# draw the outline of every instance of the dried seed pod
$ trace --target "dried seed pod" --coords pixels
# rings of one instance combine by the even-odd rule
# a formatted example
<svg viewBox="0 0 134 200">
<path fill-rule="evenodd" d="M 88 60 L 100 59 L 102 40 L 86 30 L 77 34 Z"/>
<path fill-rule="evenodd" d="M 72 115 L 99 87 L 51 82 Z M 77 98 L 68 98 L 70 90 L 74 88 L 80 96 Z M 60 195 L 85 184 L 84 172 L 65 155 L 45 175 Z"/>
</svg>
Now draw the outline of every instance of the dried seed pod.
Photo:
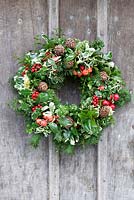
<svg viewBox="0 0 134 200">
<path fill-rule="evenodd" d="M 69 37 L 66 41 L 65 45 L 69 48 L 74 49 L 76 45 L 76 43 L 74 39 L 70 38 Z"/>
<path fill-rule="evenodd" d="M 38 90 L 41 92 L 45 92 L 48 88 L 48 87 L 47 83 L 43 82 L 39 82 L 41 83 L 38 85 Z"/>
<path fill-rule="evenodd" d="M 60 56 L 64 54 L 65 50 L 63 46 L 61 45 L 56 45 L 54 49 L 55 54 L 58 56 Z"/>
<path fill-rule="evenodd" d="M 104 107 L 100 108 L 99 114 L 101 118 L 102 117 L 103 119 L 103 117 L 107 117 L 109 114 L 111 110 L 111 107 L 109 106 L 102 106 Z"/>
<path fill-rule="evenodd" d="M 103 72 L 100 72 L 101 79 L 104 81 L 106 81 L 108 79 L 108 75 L 105 71 L 101 71 Z"/>
</svg>

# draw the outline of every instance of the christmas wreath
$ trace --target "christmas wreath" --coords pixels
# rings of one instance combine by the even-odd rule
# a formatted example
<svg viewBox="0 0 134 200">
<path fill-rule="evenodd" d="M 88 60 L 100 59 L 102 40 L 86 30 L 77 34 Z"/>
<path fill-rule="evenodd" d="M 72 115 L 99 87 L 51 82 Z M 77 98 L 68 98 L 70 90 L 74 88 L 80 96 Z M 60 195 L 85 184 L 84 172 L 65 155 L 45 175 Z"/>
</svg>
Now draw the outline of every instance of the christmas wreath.
<svg viewBox="0 0 134 200">
<path fill-rule="evenodd" d="M 26 121 L 26 132 L 31 135 L 31 143 L 34 147 L 38 146 L 40 140 L 51 135 L 56 146 L 61 150 L 71 153 L 76 145 L 97 144 L 101 135 L 103 128 L 114 122 L 113 114 L 119 106 L 123 106 L 125 103 L 130 101 L 130 92 L 125 88 L 125 84 L 122 78 L 120 69 L 116 66 L 112 60 L 112 52 L 109 52 L 105 54 L 100 50 L 105 46 L 101 40 L 96 40 L 92 42 L 86 40 L 82 41 L 78 39 L 73 39 L 71 38 L 67 39 L 63 36 L 50 38 L 45 35 L 41 35 L 44 41 L 39 49 L 26 53 L 20 60 L 21 65 L 14 77 L 14 88 L 17 89 L 18 95 L 13 105 L 16 110 L 24 114 Z M 56 94 L 57 90 L 63 85 L 67 76 L 80 81 L 81 100 L 79 105 L 71 104 L 62 104 L 61 101 Z"/>
</svg>

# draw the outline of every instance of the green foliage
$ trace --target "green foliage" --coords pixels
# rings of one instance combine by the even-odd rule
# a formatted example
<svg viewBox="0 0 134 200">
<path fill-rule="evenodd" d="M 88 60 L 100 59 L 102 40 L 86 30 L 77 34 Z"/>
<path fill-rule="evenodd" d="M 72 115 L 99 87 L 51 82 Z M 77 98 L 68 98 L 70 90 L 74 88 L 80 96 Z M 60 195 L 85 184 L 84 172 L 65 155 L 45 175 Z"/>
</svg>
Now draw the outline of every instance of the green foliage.
<svg viewBox="0 0 134 200">
<path fill-rule="evenodd" d="M 31 139 L 30 140 L 31 145 L 36 148 L 36 146 L 37 148 L 42 137 L 40 136 L 42 135 L 37 134 L 39 135 L 35 134 L 37 135 L 32 135 Z"/>
<path fill-rule="evenodd" d="M 121 108 L 125 103 L 130 102 L 131 98 L 130 92 L 126 89 L 124 88 L 120 89 L 119 92 L 120 97 L 119 101 L 116 102 L 116 105 L 120 106 Z"/>
<path fill-rule="evenodd" d="M 130 92 L 125 88 L 125 84 L 122 78 L 120 69 L 116 66 L 112 60 L 112 51 L 105 54 L 100 50 L 104 47 L 104 42 L 98 39 L 92 42 L 86 40 L 82 41 L 75 39 L 74 40 L 75 47 L 69 48 L 66 43 L 66 38 L 59 32 L 57 32 L 55 37 L 50 38 L 44 34 L 35 38 L 35 45 L 36 49 L 25 54 L 19 61 L 20 66 L 12 82 L 18 94 L 18 98 L 12 101 L 11 107 L 16 111 L 21 113 L 25 116 L 26 126 L 26 132 L 31 135 L 31 142 L 32 146 L 37 147 L 40 141 L 45 137 L 52 135 L 54 143 L 56 144 L 58 150 L 71 154 L 74 152 L 75 146 L 83 146 L 87 144 L 97 144 L 102 133 L 102 130 L 109 125 L 114 123 L 112 107 L 113 105 L 117 108 L 130 101 Z M 70 76 L 80 82 L 81 100 L 79 105 L 71 104 L 62 104 L 56 94 L 58 89 L 62 87 L 67 76 Z M 106 116 L 101 115 L 101 110 L 104 106 L 103 101 L 109 101 L 109 112 Z M 61 55 L 56 56 L 54 48 L 59 44 L 63 46 L 64 50 Z M 48 84 L 48 89 L 44 90 L 40 89 L 38 85 L 42 82 Z M 107 78 L 103 80 L 102 75 L 106 73 Z M 72 61 L 72 65 L 68 66 Z"/>
</svg>

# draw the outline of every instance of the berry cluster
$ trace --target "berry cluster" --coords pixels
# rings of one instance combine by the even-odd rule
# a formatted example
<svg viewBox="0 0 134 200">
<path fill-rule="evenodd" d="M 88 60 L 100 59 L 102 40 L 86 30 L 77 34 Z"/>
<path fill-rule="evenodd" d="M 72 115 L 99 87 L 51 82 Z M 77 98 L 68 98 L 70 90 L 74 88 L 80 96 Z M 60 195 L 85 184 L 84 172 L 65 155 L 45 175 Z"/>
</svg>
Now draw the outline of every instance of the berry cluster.
<svg viewBox="0 0 134 200">
<path fill-rule="evenodd" d="M 81 65 L 83 66 L 80 66 L 80 71 L 77 72 L 76 70 L 73 71 L 73 75 L 78 76 L 80 78 L 82 76 L 86 76 L 92 72 L 92 67 L 91 67 L 87 69 L 86 70 L 85 66 Z"/>
<path fill-rule="evenodd" d="M 36 72 L 42 68 L 42 65 L 38 63 L 36 63 L 32 66 L 31 71 L 32 72 Z"/>
<path fill-rule="evenodd" d="M 40 93 L 38 91 L 34 91 L 32 94 L 31 98 L 34 100 L 36 100 Z"/>
<path fill-rule="evenodd" d="M 118 94 L 111 94 L 110 97 L 110 101 L 106 100 L 103 100 L 102 103 L 103 106 L 110 106 L 112 109 L 113 110 L 117 107 L 115 106 L 114 102 L 118 101 L 120 97 L 119 96 Z"/>
<path fill-rule="evenodd" d="M 111 101 L 105 100 L 103 100 L 102 103 L 103 106 L 110 106 L 112 109 L 113 110 L 116 108 L 115 103 L 114 105 Z"/>
<path fill-rule="evenodd" d="M 38 118 L 36 119 L 36 123 L 40 126 L 44 127 L 48 125 L 47 124 L 50 122 L 53 122 L 57 120 L 59 117 L 60 116 L 48 114 L 44 114 L 43 117 L 43 119 Z"/>
<path fill-rule="evenodd" d="M 41 110 L 42 106 L 42 105 L 39 104 L 33 107 L 32 108 L 32 112 L 36 111 L 37 108 L 40 108 Z"/>
<path fill-rule="evenodd" d="M 48 123 L 47 122 L 45 119 L 41 119 L 37 118 L 36 121 L 37 124 L 43 127 L 47 126 Z"/>
<path fill-rule="evenodd" d="M 92 103 L 94 106 L 98 106 L 99 102 L 99 100 L 98 96 L 94 95 L 93 98 Z"/>
<path fill-rule="evenodd" d="M 109 106 L 113 109 L 111 110 L 115 110 L 116 106 L 115 106 L 114 102 L 119 100 L 119 98 L 120 98 L 118 94 L 114 94 L 110 95 L 110 100 L 105 100 L 105 98 L 102 102 L 102 106 Z M 95 107 L 98 106 L 99 102 L 99 97 L 95 95 L 94 94 L 92 101 L 92 103 Z M 102 87 L 101 85 L 100 87 Z M 101 89 L 102 91 L 102 88 Z"/>
</svg>

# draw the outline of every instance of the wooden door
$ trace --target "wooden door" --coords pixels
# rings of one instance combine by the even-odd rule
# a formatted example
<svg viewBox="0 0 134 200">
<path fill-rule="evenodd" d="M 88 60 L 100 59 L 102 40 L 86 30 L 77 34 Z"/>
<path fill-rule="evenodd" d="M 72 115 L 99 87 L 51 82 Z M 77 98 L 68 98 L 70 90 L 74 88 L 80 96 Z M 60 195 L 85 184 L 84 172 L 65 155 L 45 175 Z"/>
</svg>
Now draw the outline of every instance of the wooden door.
<svg viewBox="0 0 134 200">
<path fill-rule="evenodd" d="M 134 200 L 134 105 L 133 101 L 134 81 L 134 12 L 134 0 L 115 0 L 28 0 L 0 0 L 0 101 L 0 196 L 1 200 Z M 50 138 L 41 143 L 38 149 L 34 149 L 29 146 L 27 140 L 27 136 L 24 131 L 24 123 L 23 117 L 16 115 L 6 104 L 15 96 L 8 82 L 9 77 L 13 75 L 18 68 L 17 63 L 15 58 L 23 55 L 23 53 L 33 48 L 34 35 L 44 33 L 51 35 L 53 29 L 58 27 L 62 28 L 66 36 L 92 40 L 98 36 L 102 38 L 106 44 L 105 51 L 113 50 L 114 60 L 120 67 L 124 78 L 132 93 L 132 102 L 128 105 L 118 111 L 115 116 L 117 121 L 115 126 L 105 130 L 98 146 L 90 146 L 85 149 L 77 149 L 73 156 L 55 153 L 55 150 Z M 66 87 L 66 98 L 70 98 L 70 94 Z M 70 101 L 77 101 L 77 93 L 76 96 Z M 65 97 L 61 89 L 61 95 Z"/>
</svg>

